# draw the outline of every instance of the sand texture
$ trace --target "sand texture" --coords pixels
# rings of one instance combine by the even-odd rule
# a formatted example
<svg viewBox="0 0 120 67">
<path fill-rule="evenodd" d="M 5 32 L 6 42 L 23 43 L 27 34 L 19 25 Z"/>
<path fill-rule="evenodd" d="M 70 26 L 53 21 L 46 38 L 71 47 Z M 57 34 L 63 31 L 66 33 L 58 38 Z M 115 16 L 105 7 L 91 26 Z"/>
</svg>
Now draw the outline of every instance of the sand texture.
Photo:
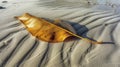
<svg viewBox="0 0 120 67">
<path fill-rule="evenodd" d="M 111 5 L 107 5 L 103 2 L 99 0 L 95 1 L 96 0 L 93 0 L 92 4 L 88 4 L 86 0 L 83 1 L 81 0 L 78 3 L 78 0 L 68 0 L 64 2 L 64 0 L 60 1 L 48 0 L 28 0 L 30 1 L 24 0 L 6 0 L 7 2 L 1 0 L 0 3 L 1 7 L 0 12 L 0 67 L 120 67 L 120 20 L 119 7 L 119 3 L 115 2 L 112 1 L 114 0 L 110 0 L 110 3 L 114 3 L 116 5 L 112 8 Z M 38 17 L 48 18 L 52 20 L 59 18 L 60 19 L 64 20 L 64 22 L 69 24 L 73 27 L 77 34 L 83 37 L 88 37 L 92 39 L 94 39 L 98 41 L 103 41 L 103 44 L 92 44 L 81 39 L 71 41 L 67 42 L 55 43 L 50 43 L 42 41 L 37 39 L 33 36 L 25 29 L 24 25 L 15 19 L 14 20 L 14 16 L 18 16 L 21 15 L 27 12 Z M 100 4 L 104 4 L 106 5 L 98 5 Z"/>
</svg>

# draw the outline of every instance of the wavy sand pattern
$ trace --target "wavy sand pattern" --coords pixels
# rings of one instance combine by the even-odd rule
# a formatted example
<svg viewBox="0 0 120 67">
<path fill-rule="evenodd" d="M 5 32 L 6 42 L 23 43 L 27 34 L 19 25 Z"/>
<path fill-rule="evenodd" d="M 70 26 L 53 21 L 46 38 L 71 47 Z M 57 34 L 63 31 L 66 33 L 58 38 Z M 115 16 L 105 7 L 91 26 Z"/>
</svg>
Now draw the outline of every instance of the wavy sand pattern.
<svg viewBox="0 0 120 67">
<path fill-rule="evenodd" d="M 7 4 L 1 4 L 7 9 L 0 9 L 0 59 L 0 67 L 118 67 L 120 66 L 119 62 L 120 62 L 120 35 L 119 36 L 120 32 L 119 33 L 120 27 L 120 16 L 119 14 L 115 14 L 112 10 L 101 10 L 86 8 L 61 8 L 55 7 L 55 9 L 51 8 L 51 7 L 48 9 L 47 5 L 40 5 L 41 1 L 40 2 L 36 0 L 36 1 L 31 0 L 27 3 L 24 3 L 24 1 L 15 1 L 10 0 Z M 101 40 L 105 43 L 101 44 L 98 44 L 94 45 L 85 41 L 84 42 L 81 38 L 80 40 L 75 40 L 67 42 L 57 43 L 49 43 L 39 40 L 38 40 L 34 37 L 28 32 L 26 30 L 23 24 L 13 18 L 15 16 L 21 15 L 22 14 L 26 12 L 28 12 L 36 16 L 41 17 L 53 19 L 58 18 L 65 20 L 66 23 L 70 23 L 77 33 L 78 34 L 84 37 L 89 37 L 96 40 Z M 48 1 L 46 0 L 47 1 L 42 1 L 44 2 Z"/>
</svg>

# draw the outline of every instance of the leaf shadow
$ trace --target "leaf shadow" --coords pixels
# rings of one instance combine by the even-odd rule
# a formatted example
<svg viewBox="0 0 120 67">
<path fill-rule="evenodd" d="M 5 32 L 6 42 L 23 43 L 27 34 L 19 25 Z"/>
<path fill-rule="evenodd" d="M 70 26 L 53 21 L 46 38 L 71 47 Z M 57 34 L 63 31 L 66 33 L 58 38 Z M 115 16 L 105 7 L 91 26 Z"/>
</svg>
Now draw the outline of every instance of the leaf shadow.
<svg viewBox="0 0 120 67">
<path fill-rule="evenodd" d="M 76 34 L 84 38 L 88 38 L 90 40 L 98 42 L 96 40 L 87 36 L 87 34 L 89 31 L 89 29 L 84 25 L 80 25 L 79 23 L 68 21 L 63 20 L 63 21 L 68 23 L 73 27 L 76 32 Z M 103 42 L 100 44 L 116 44 L 113 42 Z M 72 38 L 71 36 L 70 38 Z M 78 39 L 77 37 L 76 39 Z M 79 31 L 78 32 L 78 30 L 79 30 Z M 74 39 L 75 39 L 75 38 L 74 37 Z M 68 38 L 68 40 L 69 40 L 69 39 Z"/>
</svg>

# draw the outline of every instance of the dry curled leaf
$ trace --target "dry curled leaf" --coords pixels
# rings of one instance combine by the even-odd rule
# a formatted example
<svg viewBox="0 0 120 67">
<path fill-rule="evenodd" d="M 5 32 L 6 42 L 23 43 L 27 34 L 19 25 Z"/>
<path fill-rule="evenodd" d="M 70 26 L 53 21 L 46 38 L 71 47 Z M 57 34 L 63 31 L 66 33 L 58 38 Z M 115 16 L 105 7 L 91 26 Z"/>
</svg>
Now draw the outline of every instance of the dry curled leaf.
<svg viewBox="0 0 120 67">
<path fill-rule="evenodd" d="M 87 38 L 84 38 L 73 33 L 61 27 L 49 22 L 44 19 L 33 16 L 27 13 L 23 14 L 22 16 L 16 17 L 16 18 L 22 22 L 26 27 L 27 30 L 34 36 L 41 40 L 49 42 L 62 42 L 67 38 L 73 36 L 73 37 L 82 38 L 84 40 L 94 43 L 102 43 L 100 42 L 93 41 Z"/>
</svg>

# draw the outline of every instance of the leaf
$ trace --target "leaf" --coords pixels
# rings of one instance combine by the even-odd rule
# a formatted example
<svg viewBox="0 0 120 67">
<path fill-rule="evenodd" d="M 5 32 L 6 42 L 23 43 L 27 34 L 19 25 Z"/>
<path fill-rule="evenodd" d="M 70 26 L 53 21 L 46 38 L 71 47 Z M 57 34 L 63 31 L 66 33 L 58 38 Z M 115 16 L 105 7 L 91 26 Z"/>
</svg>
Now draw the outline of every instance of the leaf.
<svg viewBox="0 0 120 67">
<path fill-rule="evenodd" d="M 25 26 L 28 31 L 34 36 L 41 40 L 54 43 L 57 42 L 62 42 L 69 37 L 74 36 L 72 37 L 82 38 L 82 39 L 92 43 L 99 44 L 97 43 L 102 43 L 100 42 L 93 41 L 87 38 L 84 38 L 75 34 L 74 33 L 67 30 L 59 26 L 48 21 L 41 18 L 36 17 L 31 15 L 27 13 L 23 14 L 22 16 L 16 17 L 16 18 L 22 22 Z"/>
</svg>

